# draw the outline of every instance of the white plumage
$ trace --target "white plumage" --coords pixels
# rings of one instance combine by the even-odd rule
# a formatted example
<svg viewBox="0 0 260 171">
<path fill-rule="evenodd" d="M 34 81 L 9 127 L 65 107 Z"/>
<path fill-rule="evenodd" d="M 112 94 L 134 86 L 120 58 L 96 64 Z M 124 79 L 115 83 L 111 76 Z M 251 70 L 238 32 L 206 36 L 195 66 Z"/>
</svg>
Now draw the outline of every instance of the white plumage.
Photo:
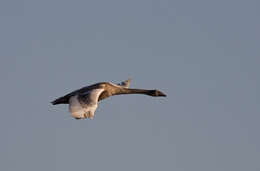
<svg viewBox="0 0 260 171">
<path fill-rule="evenodd" d="M 94 115 L 94 113 L 98 105 L 98 98 L 100 94 L 105 90 L 103 89 L 93 89 L 83 94 L 77 95 L 70 97 L 69 102 L 69 111 L 72 117 L 79 119 L 88 118 L 93 119 Z"/>
</svg>

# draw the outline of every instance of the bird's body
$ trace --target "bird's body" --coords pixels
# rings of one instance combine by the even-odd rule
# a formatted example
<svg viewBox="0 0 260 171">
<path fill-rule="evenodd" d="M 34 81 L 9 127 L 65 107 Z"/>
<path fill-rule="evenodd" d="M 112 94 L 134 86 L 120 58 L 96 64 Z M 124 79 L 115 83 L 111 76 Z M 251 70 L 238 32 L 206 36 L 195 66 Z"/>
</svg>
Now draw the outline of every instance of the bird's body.
<svg viewBox="0 0 260 171">
<path fill-rule="evenodd" d="M 110 82 L 103 82 L 94 84 L 80 89 L 72 92 L 64 96 L 57 99 L 52 102 L 53 105 L 62 104 L 69 104 L 69 110 L 72 116 L 77 119 L 90 118 L 92 119 L 94 117 L 94 113 L 98 105 L 98 101 L 99 101 L 114 95 L 127 94 L 145 94 L 151 96 L 167 96 L 161 92 L 157 90 L 132 89 L 129 89 L 129 85 L 130 81 L 129 79 L 125 81 L 124 81 L 119 84 L 114 84 Z"/>
</svg>

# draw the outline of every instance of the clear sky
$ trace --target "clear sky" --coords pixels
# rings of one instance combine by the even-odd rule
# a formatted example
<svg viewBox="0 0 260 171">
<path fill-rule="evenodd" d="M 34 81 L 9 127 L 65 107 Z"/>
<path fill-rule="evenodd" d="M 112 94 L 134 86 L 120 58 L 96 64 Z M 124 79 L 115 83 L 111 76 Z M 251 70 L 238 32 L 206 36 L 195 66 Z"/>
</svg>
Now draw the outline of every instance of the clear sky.
<svg viewBox="0 0 260 171">
<path fill-rule="evenodd" d="M 256 0 L 174 0 L 99 0 L 0 0 L 0 91 L 1 95 L 0 144 L 0 171 L 46 171 L 54 170 L 58 171 L 85 170 L 131 171 L 136 170 L 156 171 L 160 170 L 179 171 L 260 171 L 260 114 L 260 66 L 260 21 L 260 2 Z M 93 120 L 76 120 L 69 116 L 67 105 L 51 106 L 50 101 L 71 91 L 93 83 L 105 81 L 119 82 L 132 77 L 131 87 L 152 89 L 156 88 L 166 93 L 168 98 L 156 98 L 138 95 L 118 96 L 105 100 L 100 103 Z"/>
</svg>

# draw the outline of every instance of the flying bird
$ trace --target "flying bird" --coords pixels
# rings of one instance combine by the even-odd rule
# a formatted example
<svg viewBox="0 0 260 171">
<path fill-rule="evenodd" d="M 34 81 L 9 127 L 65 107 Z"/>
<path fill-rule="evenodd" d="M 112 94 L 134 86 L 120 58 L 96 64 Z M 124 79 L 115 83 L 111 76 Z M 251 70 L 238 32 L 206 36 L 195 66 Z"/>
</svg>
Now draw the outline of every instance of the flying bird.
<svg viewBox="0 0 260 171">
<path fill-rule="evenodd" d="M 131 94 L 143 94 L 145 95 L 157 97 L 162 96 L 166 96 L 165 94 L 158 90 L 134 89 L 129 88 L 130 83 L 130 79 L 129 79 L 117 84 L 116 84 L 109 82 L 102 82 L 98 83 L 88 86 L 82 88 L 74 91 L 70 93 L 51 102 L 53 105 L 62 104 L 69 104 L 69 111 L 72 117 L 76 119 L 82 119 L 86 118 L 93 119 L 95 110 L 96 110 L 98 106 L 98 102 L 107 98 L 114 95 Z"/>
</svg>

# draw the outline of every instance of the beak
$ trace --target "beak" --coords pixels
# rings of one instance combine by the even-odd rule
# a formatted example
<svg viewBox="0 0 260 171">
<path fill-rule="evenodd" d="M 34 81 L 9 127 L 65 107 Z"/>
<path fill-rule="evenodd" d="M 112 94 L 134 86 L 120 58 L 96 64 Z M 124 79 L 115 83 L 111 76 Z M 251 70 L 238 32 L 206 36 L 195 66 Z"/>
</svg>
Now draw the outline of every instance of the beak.
<svg viewBox="0 0 260 171">
<path fill-rule="evenodd" d="M 159 92 L 159 96 L 161 96 L 166 97 L 167 95 L 161 92 Z"/>
</svg>

